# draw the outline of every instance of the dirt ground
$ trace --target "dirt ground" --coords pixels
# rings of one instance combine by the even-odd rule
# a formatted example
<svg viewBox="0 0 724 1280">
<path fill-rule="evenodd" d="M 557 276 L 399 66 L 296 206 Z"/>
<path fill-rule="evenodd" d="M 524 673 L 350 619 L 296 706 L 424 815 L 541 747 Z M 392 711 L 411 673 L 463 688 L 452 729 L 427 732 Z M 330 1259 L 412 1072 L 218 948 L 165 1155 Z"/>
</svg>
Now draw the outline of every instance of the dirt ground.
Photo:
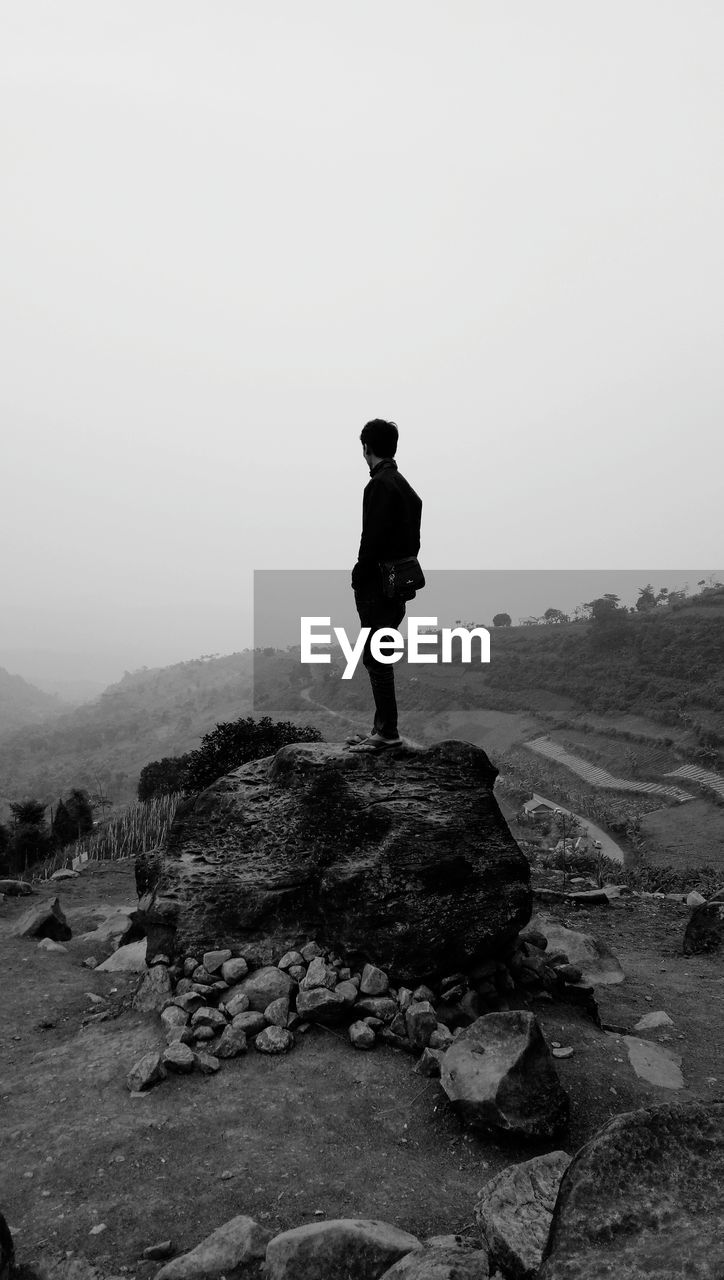
<svg viewBox="0 0 724 1280">
<path fill-rule="evenodd" d="M 106 1271 L 151 1277 L 160 1265 L 139 1260 L 143 1247 L 170 1237 L 176 1251 L 185 1251 L 234 1214 L 247 1213 L 278 1231 L 323 1217 L 356 1216 L 381 1218 L 420 1235 L 472 1231 L 474 1198 L 488 1179 L 502 1167 L 559 1146 L 572 1153 L 614 1114 L 651 1102 L 724 1097 L 721 1027 L 724 1023 L 724 956 L 683 957 L 681 943 L 688 911 L 678 903 L 628 899 L 607 908 L 572 911 L 546 905 L 544 909 L 572 927 L 594 932 L 618 954 L 627 976 L 621 986 L 598 989 L 602 1016 L 611 1025 L 629 1027 L 647 1011 L 664 1009 L 675 1025 L 648 1035 L 680 1055 L 685 1087 L 677 1092 L 652 1085 L 634 1075 L 620 1036 L 600 1029 L 573 1007 L 532 1004 L 548 1039 L 574 1048 L 573 1056 L 556 1064 L 571 1098 L 571 1124 L 558 1144 L 512 1145 L 463 1131 L 437 1082 L 414 1074 L 414 1059 L 389 1048 L 353 1051 L 342 1032 L 309 1030 L 289 1055 L 269 1058 L 253 1052 L 223 1064 L 217 1076 L 172 1077 L 142 1097 L 131 1097 L 124 1082 L 127 1071 L 142 1054 L 164 1042 L 155 1016 L 132 1013 L 122 1003 L 139 979 L 82 968 L 87 946 L 72 939 L 65 954 L 44 952 L 33 940 L 8 937 L 9 927 L 34 899 L 7 899 L 0 909 L 3 1036 L 0 1040 L 0 1125 L 3 1135 L 0 1205 L 12 1229 L 19 1261 L 29 1263 L 46 1250 L 74 1250 Z M 127 905 L 136 902 L 132 866 L 126 862 L 88 865 L 77 880 L 39 889 L 80 919 L 98 903 Z M 85 1022 L 97 1010 L 87 993 L 107 998 L 111 1015 L 105 1021 Z"/>
</svg>

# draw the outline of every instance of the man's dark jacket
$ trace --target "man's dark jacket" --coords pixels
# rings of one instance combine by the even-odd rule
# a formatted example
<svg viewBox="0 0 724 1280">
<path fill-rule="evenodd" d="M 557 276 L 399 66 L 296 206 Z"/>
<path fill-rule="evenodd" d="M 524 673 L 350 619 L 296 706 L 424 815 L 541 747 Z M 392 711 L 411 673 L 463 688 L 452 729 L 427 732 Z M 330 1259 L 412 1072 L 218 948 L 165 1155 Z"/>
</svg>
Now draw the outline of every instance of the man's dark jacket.
<svg viewBox="0 0 724 1280">
<path fill-rule="evenodd" d="M 419 551 L 422 501 L 399 471 L 393 458 L 384 458 L 370 470 L 370 479 L 363 493 L 363 526 L 357 562 L 352 572 L 352 588 L 359 593 L 381 594 L 381 582 L 379 561 L 417 555 Z"/>
</svg>

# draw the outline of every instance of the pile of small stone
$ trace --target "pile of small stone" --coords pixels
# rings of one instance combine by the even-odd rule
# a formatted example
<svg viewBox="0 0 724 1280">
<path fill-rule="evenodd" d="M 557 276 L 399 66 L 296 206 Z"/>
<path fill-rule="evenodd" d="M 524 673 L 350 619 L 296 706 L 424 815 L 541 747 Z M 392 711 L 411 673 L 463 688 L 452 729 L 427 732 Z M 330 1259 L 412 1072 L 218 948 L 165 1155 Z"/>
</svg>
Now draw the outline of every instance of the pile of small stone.
<svg viewBox="0 0 724 1280">
<path fill-rule="evenodd" d="M 424 1074 L 439 1075 L 441 1057 L 462 1030 L 484 1014 L 508 1008 L 509 997 L 520 987 L 529 995 L 557 995 L 585 1001 L 593 990 L 581 982 L 581 974 L 563 953 L 547 954 L 544 934 L 529 929 L 510 946 L 505 959 L 483 961 L 469 974 L 454 972 L 433 985 L 392 986 L 388 974 L 370 962 L 355 972 L 339 958 L 312 939 L 298 950 L 289 950 L 274 963 L 252 968 L 245 957 L 220 949 L 172 963 L 167 956 L 155 956 L 134 998 L 134 1009 L 159 1012 L 166 1037 L 166 1048 L 143 1056 L 126 1079 L 130 1091 L 139 1092 L 164 1079 L 167 1071 L 216 1073 L 221 1061 L 246 1054 L 251 1043 L 258 1053 L 281 1054 L 294 1047 L 295 1037 L 313 1025 L 346 1026 L 352 1047 L 368 1051 L 379 1041 L 423 1058 L 418 1069 Z"/>
</svg>

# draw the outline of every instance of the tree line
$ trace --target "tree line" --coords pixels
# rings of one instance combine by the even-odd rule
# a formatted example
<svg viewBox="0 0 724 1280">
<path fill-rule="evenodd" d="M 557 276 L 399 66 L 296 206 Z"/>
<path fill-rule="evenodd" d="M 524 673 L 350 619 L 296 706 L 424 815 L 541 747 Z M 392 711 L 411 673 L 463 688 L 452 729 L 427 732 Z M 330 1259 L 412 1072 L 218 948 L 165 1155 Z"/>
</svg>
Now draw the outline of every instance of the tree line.
<svg viewBox="0 0 724 1280">
<path fill-rule="evenodd" d="M 17 876 L 23 874 L 52 854 L 74 842 L 93 829 L 93 808 L 87 792 L 75 787 L 65 799 L 59 798 L 57 806 L 48 806 L 37 800 L 31 799 L 11 803 L 12 825 L 0 824 L 0 875 Z M 50 815 L 46 819 L 46 809 L 50 807 Z"/>
</svg>

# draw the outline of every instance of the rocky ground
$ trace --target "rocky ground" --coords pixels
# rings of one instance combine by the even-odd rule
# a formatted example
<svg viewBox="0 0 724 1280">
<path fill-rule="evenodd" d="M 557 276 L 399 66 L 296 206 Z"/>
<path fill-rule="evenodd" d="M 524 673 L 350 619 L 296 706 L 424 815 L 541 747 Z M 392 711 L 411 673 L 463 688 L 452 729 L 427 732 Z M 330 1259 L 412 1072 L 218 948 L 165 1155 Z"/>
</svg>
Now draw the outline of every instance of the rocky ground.
<svg viewBox="0 0 724 1280">
<path fill-rule="evenodd" d="M 0 1043 L 0 1123 L 5 1137 L 0 1178 L 0 1207 L 12 1229 L 19 1261 L 29 1261 L 48 1248 L 81 1252 L 106 1272 L 152 1275 L 159 1263 L 140 1260 L 144 1247 L 170 1237 L 176 1250 L 188 1249 L 220 1224 L 243 1212 L 275 1232 L 323 1218 L 359 1216 L 382 1219 L 418 1236 L 474 1230 L 473 1203 L 482 1186 L 502 1168 L 559 1146 L 572 1154 L 611 1116 L 646 1104 L 722 1097 L 720 1029 L 724 1012 L 724 955 L 683 956 L 681 944 L 689 910 L 679 902 L 624 898 L 606 907 L 583 908 L 548 902 L 536 904 L 547 916 L 596 935 L 617 953 L 627 977 L 621 984 L 596 989 L 605 1031 L 573 1007 L 537 1002 L 531 1004 L 549 1042 L 573 1051 L 556 1063 L 571 1100 L 571 1123 L 562 1141 L 511 1145 L 464 1131 L 436 1080 L 417 1076 L 412 1058 L 384 1046 L 362 1053 L 350 1047 L 345 1030 L 310 1028 L 290 1054 L 270 1057 L 250 1052 L 213 1076 L 170 1077 L 158 1088 L 133 1098 L 126 1087 L 126 1072 L 142 1054 L 163 1044 L 157 1015 L 135 1013 L 128 1006 L 137 977 L 93 971 L 81 965 L 91 948 L 79 938 L 98 906 L 136 906 L 133 867 L 128 863 L 89 864 L 77 880 L 41 888 L 39 897 L 58 895 L 75 933 L 65 953 L 42 950 L 35 940 L 10 937 L 10 927 L 34 899 L 6 899 L 0 908 L 0 961 L 4 1034 Z M 624 1037 L 644 1014 L 665 1010 L 672 1022 L 634 1037 L 662 1048 L 669 1064 L 668 1087 L 648 1080 L 655 1072 Z"/>
</svg>

